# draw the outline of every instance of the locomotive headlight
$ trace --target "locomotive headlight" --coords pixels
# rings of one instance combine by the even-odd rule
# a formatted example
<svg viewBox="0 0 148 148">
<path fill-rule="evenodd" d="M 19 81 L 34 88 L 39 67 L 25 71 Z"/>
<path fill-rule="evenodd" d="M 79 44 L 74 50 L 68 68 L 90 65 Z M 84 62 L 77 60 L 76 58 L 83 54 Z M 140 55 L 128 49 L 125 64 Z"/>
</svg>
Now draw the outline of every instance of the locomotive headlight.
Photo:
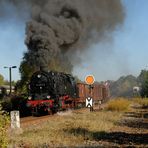
<svg viewBox="0 0 148 148">
<path fill-rule="evenodd" d="M 30 96 L 29 95 L 28 100 L 31 100 L 33 98 Z"/>
<path fill-rule="evenodd" d="M 41 78 L 41 75 L 39 74 L 36 76 L 39 78 Z"/>
<path fill-rule="evenodd" d="M 50 96 L 47 96 L 47 99 L 50 99 Z"/>
</svg>

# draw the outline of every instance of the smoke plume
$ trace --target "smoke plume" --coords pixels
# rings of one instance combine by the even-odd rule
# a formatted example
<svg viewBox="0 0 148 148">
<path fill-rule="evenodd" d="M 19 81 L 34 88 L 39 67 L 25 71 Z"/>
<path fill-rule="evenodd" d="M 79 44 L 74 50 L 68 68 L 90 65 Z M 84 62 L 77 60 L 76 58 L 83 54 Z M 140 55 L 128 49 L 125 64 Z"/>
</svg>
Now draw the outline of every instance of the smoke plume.
<svg viewBox="0 0 148 148">
<path fill-rule="evenodd" d="M 47 67 L 48 69 L 68 72 L 72 71 L 73 64 L 71 61 L 72 58 L 77 58 L 75 53 L 79 50 L 83 52 L 87 49 L 89 45 L 103 38 L 108 34 L 115 30 L 118 25 L 122 24 L 124 17 L 124 12 L 122 4 L 120 0 L 41 0 L 26 0 L 24 3 L 20 0 L 8 0 L 18 8 L 19 12 L 21 12 L 21 7 L 25 6 L 31 14 L 26 26 L 26 38 L 25 42 L 28 48 L 26 61 L 31 65 L 37 68 L 41 66 L 43 67 Z"/>
</svg>

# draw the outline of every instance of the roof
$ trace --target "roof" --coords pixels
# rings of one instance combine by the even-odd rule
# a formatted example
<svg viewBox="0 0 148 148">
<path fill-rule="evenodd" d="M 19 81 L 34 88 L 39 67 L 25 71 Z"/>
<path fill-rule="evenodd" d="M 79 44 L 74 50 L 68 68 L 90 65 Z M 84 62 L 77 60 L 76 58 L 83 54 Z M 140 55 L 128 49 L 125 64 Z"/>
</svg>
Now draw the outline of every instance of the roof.
<svg viewBox="0 0 148 148">
<path fill-rule="evenodd" d="M 10 89 L 10 86 L 8 85 L 1 85 L 0 88 Z M 12 85 L 12 89 L 15 89 L 14 85 L 13 87 Z"/>
</svg>

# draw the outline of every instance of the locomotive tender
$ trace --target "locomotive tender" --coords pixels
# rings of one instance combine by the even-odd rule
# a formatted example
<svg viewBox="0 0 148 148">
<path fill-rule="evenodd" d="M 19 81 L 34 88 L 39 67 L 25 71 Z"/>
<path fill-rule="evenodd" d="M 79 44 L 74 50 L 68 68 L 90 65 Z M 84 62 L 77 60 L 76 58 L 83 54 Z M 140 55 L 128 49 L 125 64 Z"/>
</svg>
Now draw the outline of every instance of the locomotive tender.
<svg viewBox="0 0 148 148">
<path fill-rule="evenodd" d="M 108 97 L 108 91 L 106 87 L 104 85 L 100 84 L 94 84 L 92 85 L 91 94 L 90 93 L 88 84 L 80 83 L 77 84 L 74 77 L 69 74 L 67 74 L 60 72 L 48 71 L 50 72 L 42 71 L 37 71 L 31 77 L 28 89 L 29 95 L 27 103 L 27 106 L 31 108 L 33 116 L 34 115 L 36 115 L 44 113 L 53 113 L 58 111 L 59 110 L 64 110 L 68 108 L 73 108 L 78 106 L 79 105 L 85 104 L 85 99 L 90 95 L 95 100 L 100 100 L 104 99 Z"/>
</svg>

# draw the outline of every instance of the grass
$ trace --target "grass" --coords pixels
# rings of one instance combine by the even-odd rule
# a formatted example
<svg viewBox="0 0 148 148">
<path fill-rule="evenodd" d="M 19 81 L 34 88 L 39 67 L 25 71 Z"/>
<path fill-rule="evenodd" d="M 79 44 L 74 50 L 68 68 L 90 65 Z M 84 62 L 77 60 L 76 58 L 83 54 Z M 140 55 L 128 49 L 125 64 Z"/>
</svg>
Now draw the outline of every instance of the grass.
<svg viewBox="0 0 148 148">
<path fill-rule="evenodd" d="M 139 104 L 139 106 L 140 104 L 142 108 L 148 108 L 148 98 L 133 98 L 133 100 L 134 102 Z"/>
<path fill-rule="evenodd" d="M 129 106 L 131 102 L 129 100 L 122 98 L 119 98 L 111 100 L 107 103 L 106 110 L 113 111 L 127 111 L 129 108 Z"/>
<path fill-rule="evenodd" d="M 76 112 L 74 111 L 70 114 L 62 116 L 58 115 L 51 119 L 49 117 L 49 120 L 39 125 L 31 125 L 27 128 L 24 128 L 22 133 L 18 135 L 11 135 L 13 136 L 9 138 L 11 144 L 17 143 L 20 146 L 25 145 L 29 145 L 29 147 L 51 147 L 49 146 L 56 147 L 68 146 L 69 147 L 74 146 L 87 145 L 87 141 L 94 141 L 101 135 L 106 131 L 107 131 L 113 127 L 115 122 L 116 123 L 119 119 L 121 115 L 120 113 L 114 112 L 103 111 L 97 112 L 89 112 L 89 110 L 85 111 L 87 112 Z"/>
<path fill-rule="evenodd" d="M 116 124 L 121 118 L 121 116 L 123 112 L 129 110 L 129 108 L 130 104 L 137 103 L 143 106 L 147 106 L 148 102 L 146 98 L 144 99 L 136 98 L 138 99 L 132 99 L 132 101 L 122 98 L 117 98 L 119 99 L 114 99 L 108 102 L 106 106 L 105 110 L 104 110 L 97 112 L 89 112 L 89 109 L 83 110 L 66 112 L 57 114 L 50 118 L 46 121 L 39 124 L 32 123 L 27 127 L 22 128 L 22 132 L 21 130 L 17 133 L 9 132 L 9 146 L 12 147 L 24 147 L 29 148 L 40 147 L 38 148 L 47 147 L 70 147 L 75 146 L 79 147 L 81 146 L 83 147 L 88 146 L 93 147 L 91 146 L 96 146 L 96 144 L 99 140 L 98 139 L 105 136 L 105 133 L 108 133 Z"/>
<path fill-rule="evenodd" d="M 8 143 L 7 132 L 7 127 L 9 123 L 9 118 L 7 114 L 3 111 L 2 112 L 2 108 L 0 104 L 0 148 L 4 148 L 7 147 Z"/>
</svg>

